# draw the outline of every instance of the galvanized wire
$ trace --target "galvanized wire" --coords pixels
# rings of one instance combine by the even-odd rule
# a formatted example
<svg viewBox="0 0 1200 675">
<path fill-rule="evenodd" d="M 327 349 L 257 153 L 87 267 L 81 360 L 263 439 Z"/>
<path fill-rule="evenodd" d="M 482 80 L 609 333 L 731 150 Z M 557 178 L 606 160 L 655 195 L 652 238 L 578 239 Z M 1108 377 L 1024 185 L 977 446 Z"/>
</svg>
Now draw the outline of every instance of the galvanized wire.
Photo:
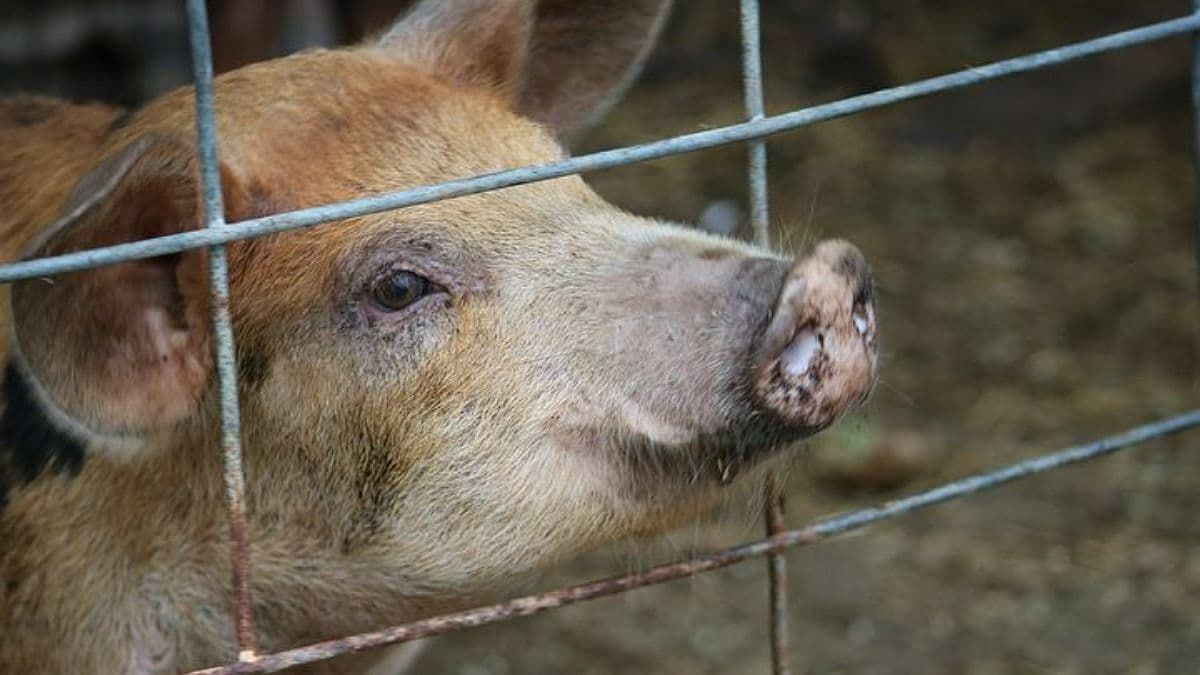
<svg viewBox="0 0 1200 675">
<path fill-rule="evenodd" d="M 741 0 L 741 25 L 743 73 L 743 88 L 747 118 L 751 123 L 764 119 L 764 97 L 762 77 L 760 16 L 758 0 Z M 763 247 L 769 247 L 769 207 L 767 183 L 767 151 L 765 138 L 748 141 L 748 173 L 750 213 L 750 222 L 756 243 Z"/>
<path fill-rule="evenodd" d="M 249 553 L 241 440 L 236 355 L 229 306 L 229 281 L 227 253 L 223 244 L 208 247 L 209 277 L 215 366 L 221 423 L 221 442 L 225 505 L 229 524 L 232 577 L 231 601 L 235 635 L 241 661 L 252 660 L 257 649 L 249 585 Z M 226 229 L 217 155 L 211 42 L 204 0 L 188 0 L 187 9 L 194 76 L 197 140 L 205 230 L 215 232 Z"/>
<path fill-rule="evenodd" d="M 758 139 L 815 123 L 1012 75 L 1023 73 L 1101 53 L 1188 33 L 1200 29 L 1200 11 L 1194 14 L 916 82 L 777 115 L 647 143 L 588 154 L 561 161 L 512 169 L 333 204 L 250 219 L 221 228 L 209 228 L 0 266 L 0 283 L 58 274 L 127 261 L 156 257 L 349 218 L 570 175 L 606 169 L 719 146 Z"/>
<path fill-rule="evenodd" d="M 754 122 L 765 118 L 761 47 L 760 9 L 758 0 L 741 0 L 740 4 L 744 101 L 748 121 Z M 768 574 L 769 630 L 772 670 L 775 675 L 789 675 L 788 618 L 786 557 L 782 551 L 769 554 L 767 561 Z M 769 207 L 767 163 L 767 150 L 765 138 L 747 142 L 748 160 L 748 182 L 750 222 L 756 244 L 764 248 L 770 248 L 769 229 Z M 775 476 L 768 476 L 763 487 L 763 515 L 767 536 L 773 536 L 785 530 L 783 512 L 783 487 Z"/>
<path fill-rule="evenodd" d="M 642 572 L 578 585 L 451 614 L 263 656 L 251 663 L 232 664 L 195 671 L 188 675 L 222 675 L 275 672 L 292 666 L 324 660 L 339 655 L 451 632 L 513 618 L 535 614 L 560 607 L 721 568 L 755 557 L 766 555 L 792 547 L 810 545 L 829 538 L 938 504 L 1000 486 L 1022 478 L 1101 457 L 1138 444 L 1200 426 L 1200 408 L 1184 414 L 1151 423 L 1089 443 L 1034 457 L 999 469 L 968 477 L 904 498 L 822 520 L 803 528 L 784 531 L 770 538 L 651 568 Z"/>
</svg>

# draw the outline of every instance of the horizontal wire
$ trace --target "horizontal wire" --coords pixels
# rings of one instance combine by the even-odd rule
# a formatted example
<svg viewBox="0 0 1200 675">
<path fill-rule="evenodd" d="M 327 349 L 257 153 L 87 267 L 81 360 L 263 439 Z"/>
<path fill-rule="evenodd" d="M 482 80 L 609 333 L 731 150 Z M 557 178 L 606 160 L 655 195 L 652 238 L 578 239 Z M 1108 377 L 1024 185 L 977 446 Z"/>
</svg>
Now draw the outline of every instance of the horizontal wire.
<svg viewBox="0 0 1200 675">
<path fill-rule="evenodd" d="M 970 495 L 1033 475 L 1104 456 L 1144 442 L 1200 426 L 1200 408 L 1091 442 L 1031 458 L 999 469 L 968 477 L 904 498 L 819 521 L 807 527 L 785 531 L 769 538 L 681 561 L 654 567 L 639 573 L 606 579 L 523 597 L 492 605 L 417 621 L 394 627 L 261 656 L 252 662 L 244 662 L 195 671 L 188 675 L 226 675 L 275 672 L 287 668 L 366 649 L 438 635 L 527 615 L 714 570 L 793 547 L 813 544 L 828 538 L 941 503 Z"/>
<path fill-rule="evenodd" d="M 1106 52 L 1200 30 L 1200 11 L 1194 14 L 916 82 L 777 115 L 643 144 L 603 151 L 551 163 L 517 168 L 328 205 L 308 208 L 242 221 L 222 228 L 202 229 L 139 241 L 14 263 L 0 266 L 0 283 L 53 275 L 105 265 L 166 255 L 395 209 L 586 172 L 594 171 L 761 138 L 820 122 L 1014 74 L 1026 72 Z"/>
</svg>

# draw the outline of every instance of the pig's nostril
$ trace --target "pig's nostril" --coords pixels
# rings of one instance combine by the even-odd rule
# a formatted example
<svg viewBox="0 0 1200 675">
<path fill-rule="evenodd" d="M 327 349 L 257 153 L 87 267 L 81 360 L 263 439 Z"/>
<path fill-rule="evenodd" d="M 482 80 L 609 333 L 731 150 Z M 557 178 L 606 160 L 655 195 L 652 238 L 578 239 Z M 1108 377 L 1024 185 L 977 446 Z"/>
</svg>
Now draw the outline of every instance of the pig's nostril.
<svg viewBox="0 0 1200 675">
<path fill-rule="evenodd" d="M 860 306 L 852 312 L 852 317 L 855 327 L 861 336 L 866 336 L 870 325 L 869 308 Z"/>
<path fill-rule="evenodd" d="M 870 299 L 869 293 L 865 291 L 860 291 L 854 298 L 852 307 L 851 316 L 852 322 L 860 337 L 870 340 L 875 322 L 874 306 Z"/>
<path fill-rule="evenodd" d="M 801 377 L 807 373 L 814 358 L 820 349 L 823 342 L 822 337 L 810 328 L 800 330 L 780 356 L 780 363 L 785 373 L 792 377 Z"/>
</svg>

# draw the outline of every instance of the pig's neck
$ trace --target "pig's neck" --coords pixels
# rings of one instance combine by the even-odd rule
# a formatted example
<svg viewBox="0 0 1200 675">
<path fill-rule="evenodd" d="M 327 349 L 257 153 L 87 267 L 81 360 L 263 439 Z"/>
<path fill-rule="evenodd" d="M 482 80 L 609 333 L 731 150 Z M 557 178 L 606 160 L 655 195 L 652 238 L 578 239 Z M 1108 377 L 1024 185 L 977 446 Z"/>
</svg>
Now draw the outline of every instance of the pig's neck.
<svg viewBox="0 0 1200 675">
<path fill-rule="evenodd" d="M 15 649 L 0 652 L 0 672 L 62 672 L 168 672 L 212 665 L 235 658 L 229 598 L 230 560 L 218 447 L 213 441 L 177 440 L 123 458 L 90 451 L 76 471 L 49 471 L 12 491 L 0 515 L 0 629 Z M 342 551 L 340 534 L 323 512 L 321 501 L 349 498 L 324 492 L 301 467 L 261 471 L 250 461 L 247 472 L 250 519 L 252 593 L 261 649 L 270 651 L 382 627 L 450 609 L 452 605 L 436 599 L 414 599 L 405 593 L 405 580 L 368 557 Z M 56 653 L 70 655 L 74 662 L 55 664 Z M 308 509 L 297 509 L 298 495 L 307 495 Z"/>
<path fill-rule="evenodd" d="M 312 467 L 297 463 L 269 461 L 248 447 L 245 479 L 249 524 L 251 593 L 260 651 L 269 652 L 381 628 L 456 608 L 464 599 L 452 604 L 442 599 L 413 597 L 406 577 L 370 555 L 347 549 L 345 542 L 350 527 L 336 507 L 355 501 L 354 485 L 337 485 Z M 201 646 L 184 666 L 205 666 L 236 656 L 230 610 L 231 562 L 218 444 L 191 439 L 160 455 L 170 482 L 188 486 L 187 510 L 197 510 L 190 535 L 169 538 L 159 570 L 165 582 L 162 595 L 176 598 L 176 615 L 181 621 L 181 639 Z M 189 570 L 194 588 L 203 590 L 207 610 L 201 614 L 188 609 L 187 586 L 180 588 L 172 570 Z M 160 515 L 183 508 L 179 493 L 165 489 L 156 493 Z"/>
</svg>

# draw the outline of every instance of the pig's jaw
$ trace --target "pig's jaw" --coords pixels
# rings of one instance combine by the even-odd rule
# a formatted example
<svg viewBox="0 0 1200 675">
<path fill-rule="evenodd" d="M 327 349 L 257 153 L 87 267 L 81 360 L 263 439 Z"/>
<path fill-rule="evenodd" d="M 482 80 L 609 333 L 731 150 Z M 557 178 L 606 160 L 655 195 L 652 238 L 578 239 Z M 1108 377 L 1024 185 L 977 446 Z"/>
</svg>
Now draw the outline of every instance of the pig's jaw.
<svg viewBox="0 0 1200 675">
<path fill-rule="evenodd" d="M 762 463 L 787 454 L 786 450 L 808 434 L 792 430 L 784 430 L 766 421 L 749 420 L 733 429 L 710 432 L 668 421 L 633 401 L 621 407 L 621 426 L 579 426 L 555 435 L 558 452 L 585 459 L 589 467 L 588 473 L 602 481 L 604 490 L 626 506 L 666 506 L 673 502 L 693 503 L 707 493 L 715 494 Z"/>
<path fill-rule="evenodd" d="M 634 472 L 634 481 L 661 484 L 664 478 L 683 482 L 690 489 L 701 483 L 714 483 L 724 486 L 728 485 L 746 468 L 755 464 L 762 458 L 772 455 L 777 446 L 784 445 L 784 441 L 767 441 L 762 445 L 751 448 L 728 437 L 718 438 L 655 415 L 634 401 L 629 401 L 622 408 L 622 421 L 626 430 L 625 448 L 616 452 L 625 454 L 624 464 L 637 466 L 642 469 Z"/>
</svg>

